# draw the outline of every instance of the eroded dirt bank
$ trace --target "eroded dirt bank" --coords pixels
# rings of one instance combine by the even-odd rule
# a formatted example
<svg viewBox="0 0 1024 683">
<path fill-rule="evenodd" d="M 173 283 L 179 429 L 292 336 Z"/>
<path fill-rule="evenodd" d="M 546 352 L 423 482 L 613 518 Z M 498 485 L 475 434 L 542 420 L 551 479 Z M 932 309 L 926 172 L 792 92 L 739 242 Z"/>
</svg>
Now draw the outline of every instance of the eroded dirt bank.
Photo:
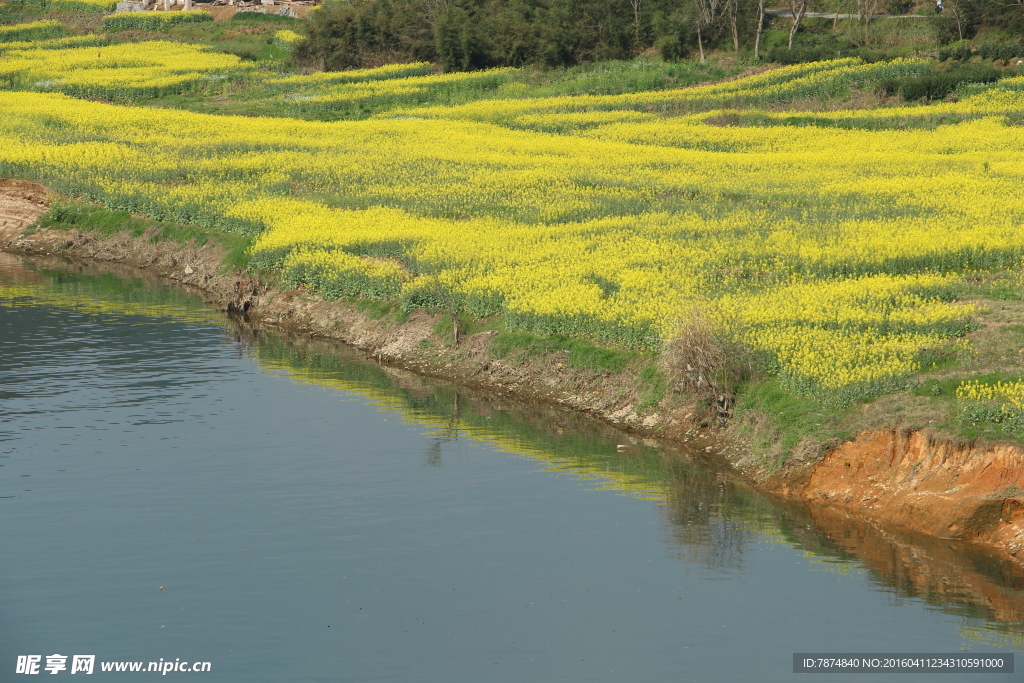
<svg viewBox="0 0 1024 683">
<path fill-rule="evenodd" d="M 818 506 L 839 507 L 939 537 L 983 543 L 1000 548 L 1020 561 L 1024 561 L 1024 451 L 1009 444 L 959 444 L 936 440 L 919 431 L 906 433 L 893 430 L 864 433 L 826 454 L 819 462 L 768 482 L 771 488 L 784 495 L 798 497 Z"/>
<path fill-rule="evenodd" d="M 325 301 L 300 290 L 278 291 L 246 275 L 222 273 L 223 250 L 120 235 L 101 239 L 81 231 L 25 230 L 47 209 L 47 188 L 17 180 L 0 180 L 0 250 L 27 254 L 58 255 L 122 264 L 176 280 L 201 292 L 208 302 L 228 311 L 243 312 L 255 323 L 343 342 L 374 355 L 381 361 L 421 374 L 452 379 L 470 387 L 552 403 L 582 411 L 634 433 L 636 441 L 655 437 L 722 454 L 737 463 L 743 454 L 720 446 L 716 436 L 694 424 L 695 407 L 678 400 L 644 408 L 644 393 L 637 379 L 641 367 L 631 367 L 620 373 L 586 371 L 571 367 L 557 352 L 522 363 L 492 359 L 488 347 L 494 332 L 483 332 L 439 344 L 436 329 L 439 318 L 417 309 L 400 322 L 390 315 L 376 318 L 345 301 Z M 1024 451 L 1014 446 L 959 444 L 936 441 L 921 432 L 866 432 L 826 454 L 822 459 L 767 479 L 741 467 L 739 473 L 763 490 L 806 501 L 829 515 L 840 509 L 937 537 L 987 544 L 1024 564 Z"/>
</svg>

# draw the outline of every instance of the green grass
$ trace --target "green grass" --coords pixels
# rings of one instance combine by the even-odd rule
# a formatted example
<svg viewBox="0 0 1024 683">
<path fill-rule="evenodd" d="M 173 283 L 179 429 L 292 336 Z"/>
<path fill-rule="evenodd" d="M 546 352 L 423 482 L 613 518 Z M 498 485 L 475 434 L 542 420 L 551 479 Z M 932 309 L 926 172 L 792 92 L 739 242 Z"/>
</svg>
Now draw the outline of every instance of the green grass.
<svg viewBox="0 0 1024 683">
<path fill-rule="evenodd" d="M 454 335 L 454 317 L 450 314 L 443 314 L 438 321 L 433 327 L 433 333 L 438 336 L 448 339 L 452 339 Z"/>
<path fill-rule="evenodd" d="M 151 100 L 149 105 L 176 108 L 203 113 L 300 118 L 307 120 L 360 120 L 398 107 L 419 106 L 449 106 L 487 99 L 505 99 L 587 94 L 598 95 L 668 89 L 717 79 L 739 72 L 741 64 L 724 65 L 711 60 L 705 65 L 694 63 L 665 63 L 645 60 L 623 61 L 614 60 L 562 69 L 544 69 L 529 67 L 500 78 L 455 85 L 440 85 L 415 94 L 393 98 L 387 102 L 359 103 L 336 109 L 316 106 L 300 107 L 285 101 L 284 97 L 298 92 L 295 85 L 283 86 L 260 83 L 259 79 L 238 83 L 215 100 L 202 93 L 171 95 Z M 175 28 L 161 36 L 188 42 L 203 42 L 245 58 L 267 60 L 265 68 L 272 70 L 289 70 L 289 55 L 270 44 L 274 32 L 280 26 L 260 25 L 258 20 L 244 20 L 245 25 L 266 32 L 255 36 L 237 33 L 244 27 L 222 28 L 217 22 L 212 29 L 205 25 L 186 25 Z M 307 89 L 309 95 L 324 94 L 329 90 L 325 87 Z"/>
<path fill-rule="evenodd" d="M 668 380 L 660 367 L 656 364 L 652 363 L 643 368 L 640 374 L 639 379 L 641 391 L 644 397 L 638 405 L 636 410 L 643 410 L 655 406 L 662 401 L 668 388 Z"/>
<path fill-rule="evenodd" d="M 568 95 L 614 95 L 632 92 L 661 90 L 686 86 L 731 75 L 738 70 L 735 66 L 727 66 L 712 60 L 703 65 L 697 62 L 675 62 L 667 63 L 641 59 L 627 61 L 615 60 L 558 69 L 526 69 L 520 72 L 513 81 L 514 85 L 507 89 L 518 97 L 542 97 Z"/>
<path fill-rule="evenodd" d="M 840 409 L 827 407 L 814 399 L 798 397 L 783 387 L 776 378 L 742 384 L 738 391 L 734 414 L 738 436 L 756 439 L 751 445 L 755 451 L 770 459 L 769 465 L 773 469 L 780 467 L 789 459 L 798 445 L 806 439 L 817 444 L 825 445 L 849 438 L 854 432 L 840 424 L 840 419 L 846 412 L 857 409 L 849 407 Z"/>
<path fill-rule="evenodd" d="M 160 221 L 132 215 L 125 211 L 114 210 L 79 200 L 66 200 L 54 203 L 47 212 L 40 217 L 35 225 L 40 228 L 49 228 L 61 230 L 74 230 L 95 233 L 103 237 L 125 232 L 133 237 L 148 235 L 151 241 L 171 241 L 183 244 L 191 243 L 202 245 L 213 242 L 229 250 L 224 262 L 229 267 L 246 268 L 249 264 L 248 251 L 253 238 L 239 234 L 191 225 Z"/>
<path fill-rule="evenodd" d="M 391 302 L 360 298 L 361 299 L 354 299 L 356 309 L 367 314 L 371 319 L 381 319 L 393 310 L 394 306 Z"/>
<path fill-rule="evenodd" d="M 515 359 L 523 361 L 553 354 L 565 354 L 566 364 L 575 369 L 608 373 L 623 371 L 631 361 L 639 355 L 637 352 L 616 350 L 598 346 L 581 339 L 574 339 L 562 336 L 540 336 L 521 331 L 503 331 L 494 337 L 489 344 L 489 354 L 494 358 L 505 358 L 511 356 Z"/>
</svg>

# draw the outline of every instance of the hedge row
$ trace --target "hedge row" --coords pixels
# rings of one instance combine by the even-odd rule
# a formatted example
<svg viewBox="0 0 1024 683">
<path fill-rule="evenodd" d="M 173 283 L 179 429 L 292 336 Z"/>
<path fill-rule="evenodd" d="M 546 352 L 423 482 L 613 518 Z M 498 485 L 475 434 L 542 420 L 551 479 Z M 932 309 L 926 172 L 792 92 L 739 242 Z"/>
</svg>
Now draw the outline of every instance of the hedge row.
<svg viewBox="0 0 1024 683">
<path fill-rule="evenodd" d="M 964 83 L 990 83 L 999 80 L 1000 72 L 991 66 L 983 64 L 959 66 L 942 71 L 919 75 L 885 79 L 880 82 L 879 87 L 881 91 L 890 96 L 898 94 L 906 101 L 925 100 L 930 101 L 944 98 Z"/>
</svg>

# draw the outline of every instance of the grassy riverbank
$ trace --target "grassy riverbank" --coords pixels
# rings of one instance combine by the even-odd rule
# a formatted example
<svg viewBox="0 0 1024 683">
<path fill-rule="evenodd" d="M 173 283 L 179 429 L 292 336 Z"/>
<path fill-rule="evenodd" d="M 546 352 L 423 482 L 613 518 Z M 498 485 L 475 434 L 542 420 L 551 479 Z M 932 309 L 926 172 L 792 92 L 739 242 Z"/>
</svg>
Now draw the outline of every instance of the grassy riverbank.
<svg viewBox="0 0 1024 683">
<path fill-rule="evenodd" d="M 163 36 L 208 41 L 202 44 L 144 40 L 126 45 L 124 33 L 110 33 L 107 46 L 63 47 L 48 28 L 37 46 L 0 47 L 0 86 L 9 91 L 0 105 L 0 174 L 40 182 L 62 193 L 39 226 L 200 244 L 214 238 L 227 249 L 230 268 L 247 268 L 283 292 L 292 289 L 309 298 L 348 301 L 368 319 L 402 321 L 416 310 L 435 316 L 420 353 L 458 354 L 462 338 L 486 332 L 488 357 L 541 370 L 549 366 L 633 383 L 636 422 L 670 414 L 729 429 L 771 467 L 819 455 L 826 447 L 872 426 L 926 427 L 953 438 L 1024 439 L 1024 389 L 1018 363 L 1024 342 L 1019 269 L 1024 259 L 1024 213 L 1013 190 L 1023 178 L 1024 78 L 1010 60 L 949 54 L 944 62 L 914 56 L 868 63 L 856 56 L 768 69 L 733 57 L 700 64 L 637 60 L 558 70 L 502 69 L 437 75 L 426 63 L 347 72 L 296 74 L 273 52 L 226 50 L 226 40 L 252 35 L 272 47 L 277 23 L 302 31 L 302 24 L 257 17 L 231 20 L 260 30 L 247 33 L 210 21 L 171 27 Z"/>
<path fill-rule="evenodd" d="M 959 385 L 973 379 L 992 384 L 1016 380 L 1024 347 L 1024 303 L 1020 302 L 1019 273 L 1009 270 L 964 282 L 959 299 L 977 304 L 976 327 L 964 336 L 971 352 L 938 360 L 903 390 L 842 405 L 826 405 L 812 397 L 795 396 L 741 347 L 732 347 L 724 363 L 735 372 L 727 378 L 736 403 L 722 406 L 705 388 L 673 384 L 667 353 L 603 347 L 582 339 L 510 330 L 501 314 L 480 320 L 462 312 L 455 316 L 441 308 L 420 309 L 430 317 L 410 320 L 410 311 L 400 302 L 349 296 L 335 303 L 364 321 L 358 325 L 376 328 L 380 339 L 365 348 L 383 348 L 389 340 L 417 334 L 413 348 L 403 348 L 396 361 L 471 383 L 581 406 L 644 433 L 677 438 L 689 430 L 691 421 L 717 429 L 726 426 L 729 434 L 752 451 L 770 471 L 788 462 L 812 459 L 825 449 L 870 428 L 926 429 L 937 436 L 955 441 L 968 439 L 1019 440 L 1011 420 L 979 419 L 956 394 Z M 100 240 L 127 235 L 153 243 L 171 240 L 194 246 L 210 242 L 234 248 L 222 263 L 234 269 L 246 267 L 251 238 L 229 232 L 144 219 L 77 200 L 58 200 L 29 233 L 57 230 L 73 234 L 87 233 Z M 331 336 L 330 320 L 336 313 L 327 312 L 306 321 L 281 322 Z M 322 298 L 308 289 L 293 301 L 301 308 Z M 134 262 L 146 248 L 135 246 L 117 259 Z"/>
</svg>

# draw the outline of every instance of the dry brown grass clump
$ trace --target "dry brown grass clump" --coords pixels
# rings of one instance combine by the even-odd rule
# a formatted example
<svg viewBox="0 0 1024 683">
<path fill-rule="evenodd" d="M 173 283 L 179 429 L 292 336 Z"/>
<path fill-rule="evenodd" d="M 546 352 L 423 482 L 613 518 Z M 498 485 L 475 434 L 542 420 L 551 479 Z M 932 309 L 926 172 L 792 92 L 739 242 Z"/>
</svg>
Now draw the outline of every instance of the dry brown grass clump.
<svg viewBox="0 0 1024 683">
<path fill-rule="evenodd" d="M 665 343 L 662 358 L 666 377 L 674 390 L 688 393 L 712 408 L 715 415 L 723 422 L 731 416 L 737 383 L 742 379 L 745 354 L 739 349 L 721 339 L 705 316 L 696 309 L 678 322 L 676 334 Z"/>
</svg>

